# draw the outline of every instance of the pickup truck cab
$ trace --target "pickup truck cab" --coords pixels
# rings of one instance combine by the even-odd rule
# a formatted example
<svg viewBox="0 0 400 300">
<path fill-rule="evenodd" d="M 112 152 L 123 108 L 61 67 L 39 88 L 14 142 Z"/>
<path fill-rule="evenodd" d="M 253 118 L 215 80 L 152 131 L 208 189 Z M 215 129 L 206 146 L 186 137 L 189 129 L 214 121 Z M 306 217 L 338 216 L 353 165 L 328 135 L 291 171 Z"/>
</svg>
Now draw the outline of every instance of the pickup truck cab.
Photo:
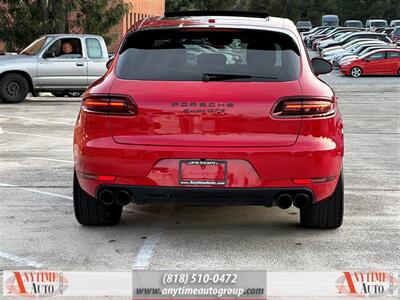
<svg viewBox="0 0 400 300">
<path fill-rule="evenodd" d="M 34 95 L 40 92 L 50 92 L 56 95 L 60 95 L 85 91 L 87 87 L 106 72 L 106 64 L 109 59 L 106 45 L 103 38 L 95 35 L 69 34 L 60 34 L 58 35 L 46 35 L 39 38 L 17 55 L 4 56 L 0 57 L 0 99 L 7 103 L 18 103 L 23 101 L 30 92 Z"/>
</svg>

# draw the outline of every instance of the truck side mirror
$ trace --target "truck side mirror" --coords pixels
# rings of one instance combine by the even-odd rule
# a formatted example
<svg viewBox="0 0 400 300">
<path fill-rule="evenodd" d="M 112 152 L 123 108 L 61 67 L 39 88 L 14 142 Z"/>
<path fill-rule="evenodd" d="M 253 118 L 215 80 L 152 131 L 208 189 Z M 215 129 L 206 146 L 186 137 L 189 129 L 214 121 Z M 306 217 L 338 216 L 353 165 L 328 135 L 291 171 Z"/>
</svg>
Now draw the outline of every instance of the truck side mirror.
<svg viewBox="0 0 400 300">
<path fill-rule="evenodd" d="M 332 64 L 328 61 L 324 59 L 316 57 L 311 60 L 313 70 L 314 70 L 315 75 L 319 75 L 326 74 L 330 73 L 333 69 L 333 68 Z"/>
<path fill-rule="evenodd" d="M 111 66 L 114 60 L 114 57 L 112 57 L 106 64 L 107 69 L 109 69 Z"/>
</svg>

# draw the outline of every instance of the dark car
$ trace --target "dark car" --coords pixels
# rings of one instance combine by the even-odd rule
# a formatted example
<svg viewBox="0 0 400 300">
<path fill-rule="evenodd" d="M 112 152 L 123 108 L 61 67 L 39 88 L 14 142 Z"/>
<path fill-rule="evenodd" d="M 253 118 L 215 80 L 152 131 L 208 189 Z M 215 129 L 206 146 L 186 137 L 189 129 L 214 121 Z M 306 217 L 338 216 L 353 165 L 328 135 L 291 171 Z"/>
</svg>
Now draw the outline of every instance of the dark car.
<svg viewBox="0 0 400 300">
<path fill-rule="evenodd" d="M 359 20 L 346 20 L 344 23 L 344 27 L 352 27 L 363 28 L 363 23 Z"/>
<path fill-rule="evenodd" d="M 308 31 L 312 29 L 312 22 L 310 21 L 298 21 L 296 24 L 296 26 L 299 32 L 304 32 Z"/>
</svg>

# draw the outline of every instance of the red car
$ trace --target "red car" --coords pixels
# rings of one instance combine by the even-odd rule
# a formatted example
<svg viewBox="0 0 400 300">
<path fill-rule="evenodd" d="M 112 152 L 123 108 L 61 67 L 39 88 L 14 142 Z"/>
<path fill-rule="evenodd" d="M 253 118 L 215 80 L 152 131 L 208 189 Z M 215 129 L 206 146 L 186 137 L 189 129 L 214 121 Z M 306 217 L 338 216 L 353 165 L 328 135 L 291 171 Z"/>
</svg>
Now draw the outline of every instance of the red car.
<svg viewBox="0 0 400 300">
<path fill-rule="evenodd" d="M 74 187 L 74 207 L 77 220 L 83 225 L 114 225 L 120 220 L 123 206 L 133 202 L 140 206 L 149 203 L 164 203 L 279 206 L 283 210 L 293 205 L 300 209 L 301 223 L 304 227 L 321 228 L 336 228 L 342 225 L 343 211 L 343 180 L 342 173 L 343 143 L 343 127 L 336 96 L 330 87 L 316 76 L 332 71 L 332 64 L 319 58 L 310 61 L 295 25 L 289 20 L 269 17 L 261 13 L 219 12 L 196 12 L 170 13 L 161 18 L 149 18 L 135 25 L 126 35 L 106 74 L 86 90 L 76 125 L 74 141 L 75 172 Z"/>
<path fill-rule="evenodd" d="M 400 49 L 392 48 L 394 49 L 388 49 L 386 48 L 372 51 L 357 59 L 350 61 L 348 61 L 340 65 L 340 72 L 346 76 L 359 77 L 363 75 L 400 75 Z"/>
</svg>

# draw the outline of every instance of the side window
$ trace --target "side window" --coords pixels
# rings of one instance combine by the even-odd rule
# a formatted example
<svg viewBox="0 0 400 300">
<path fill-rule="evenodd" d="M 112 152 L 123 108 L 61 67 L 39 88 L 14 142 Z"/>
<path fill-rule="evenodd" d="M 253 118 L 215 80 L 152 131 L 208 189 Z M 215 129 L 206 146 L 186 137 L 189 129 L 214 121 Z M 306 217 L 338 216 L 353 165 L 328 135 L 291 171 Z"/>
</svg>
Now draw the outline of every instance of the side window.
<svg viewBox="0 0 400 300">
<path fill-rule="evenodd" d="M 373 54 L 368 57 L 370 61 L 372 61 L 381 60 L 385 58 L 385 52 L 380 52 Z"/>
<path fill-rule="evenodd" d="M 89 59 L 90 58 L 96 59 L 97 58 L 102 58 L 103 56 L 101 45 L 98 39 L 92 38 L 87 38 L 86 41 L 86 46 Z"/>
<path fill-rule="evenodd" d="M 60 39 L 54 42 L 48 49 L 45 54 L 46 57 L 61 58 L 66 59 L 64 58 L 74 59 L 78 58 L 82 58 L 82 48 L 80 39 L 74 38 L 67 38 L 65 39 Z"/>
<path fill-rule="evenodd" d="M 390 59 L 396 58 L 400 58 L 400 52 L 388 52 L 387 58 Z"/>
</svg>

